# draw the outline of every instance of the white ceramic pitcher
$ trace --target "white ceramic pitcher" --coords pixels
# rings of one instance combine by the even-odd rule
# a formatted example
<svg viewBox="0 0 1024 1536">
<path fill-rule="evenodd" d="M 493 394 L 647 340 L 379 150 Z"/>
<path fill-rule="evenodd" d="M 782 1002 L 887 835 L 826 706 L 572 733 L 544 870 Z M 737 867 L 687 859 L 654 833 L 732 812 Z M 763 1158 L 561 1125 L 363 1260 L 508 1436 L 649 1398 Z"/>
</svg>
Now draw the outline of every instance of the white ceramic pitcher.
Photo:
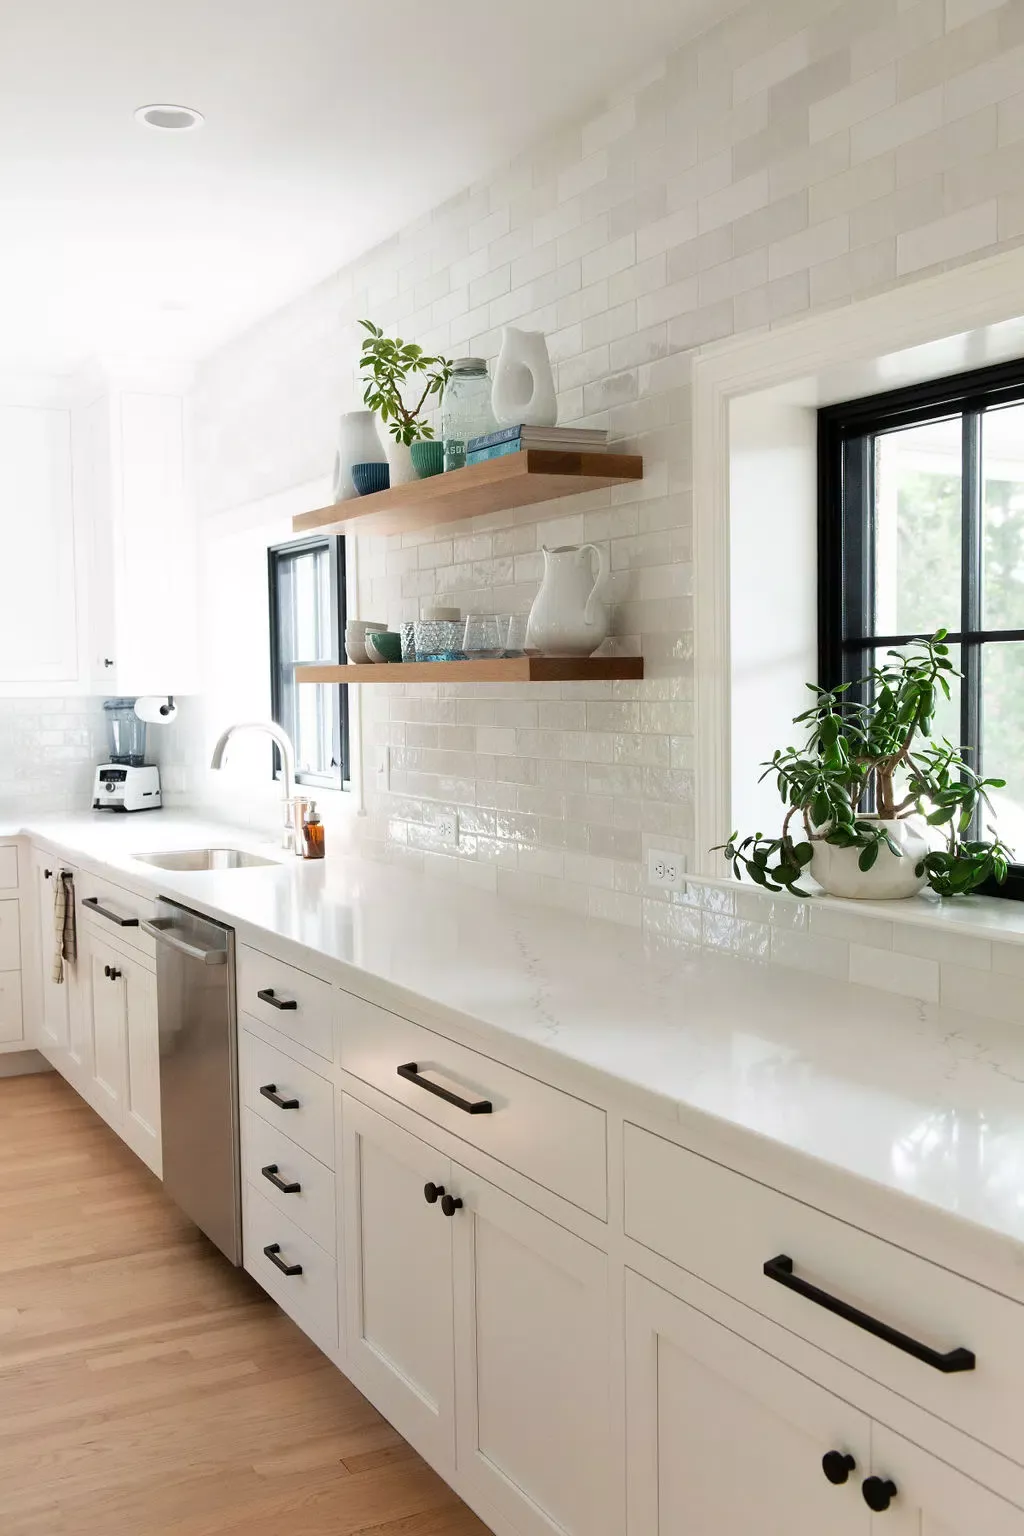
<svg viewBox="0 0 1024 1536">
<path fill-rule="evenodd" d="M 529 616 L 526 645 L 528 649 L 553 657 L 582 657 L 591 655 L 607 638 L 610 628 L 608 610 L 599 599 L 609 576 L 608 560 L 603 548 L 588 542 L 578 546 L 542 547 L 545 564 L 543 580 Z M 594 579 L 591 554 L 597 555 L 598 572 Z"/>
</svg>

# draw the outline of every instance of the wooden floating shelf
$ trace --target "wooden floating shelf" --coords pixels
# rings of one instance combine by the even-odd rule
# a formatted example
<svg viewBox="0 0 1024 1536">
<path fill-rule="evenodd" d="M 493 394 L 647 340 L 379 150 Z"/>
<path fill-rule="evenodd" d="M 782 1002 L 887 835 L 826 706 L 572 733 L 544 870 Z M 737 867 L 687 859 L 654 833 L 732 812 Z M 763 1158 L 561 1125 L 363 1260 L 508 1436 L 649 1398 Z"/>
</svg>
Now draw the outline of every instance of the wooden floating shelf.
<svg viewBox="0 0 1024 1536">
<path fill-rule="evenodd" d="M 442 662 L 351 664 L 296 667 L 295 682 L 327 684 L 387 684 L 441 682 L 528 683 L 615 680 L 641 680 L 644 675 L 643 657 L 620 657 L 558 658 L 525 656 L 472 661 Z"/>
<path fill-rule="evenodd" d="M 293 522 L 294 533 L 389 534 L 416 531 L 433 526 L 643 479 L 642 456 L 611 453 L 588 453 L 529 449 L 295 516 Z"/>
</svg>

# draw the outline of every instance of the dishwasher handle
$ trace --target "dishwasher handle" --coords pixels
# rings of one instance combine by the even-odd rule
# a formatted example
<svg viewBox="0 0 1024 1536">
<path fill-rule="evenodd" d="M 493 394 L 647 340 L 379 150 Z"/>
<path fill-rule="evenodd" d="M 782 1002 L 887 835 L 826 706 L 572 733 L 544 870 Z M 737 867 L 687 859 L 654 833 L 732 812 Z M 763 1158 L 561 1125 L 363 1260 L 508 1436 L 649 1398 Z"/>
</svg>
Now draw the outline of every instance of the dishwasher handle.
<svg viewBox="0 0 1024 1536">
<path fill-rule="evenodd" d="M 205 949 L 187 942 L 173 933 L 173 923 L 171 919 L 156 919 L 141 922 L 141 930 L 159 942 L 167 945 L 190 958 L 211 966 L 227 964 L 227 951 L 223 949 Z"/>
</svg>

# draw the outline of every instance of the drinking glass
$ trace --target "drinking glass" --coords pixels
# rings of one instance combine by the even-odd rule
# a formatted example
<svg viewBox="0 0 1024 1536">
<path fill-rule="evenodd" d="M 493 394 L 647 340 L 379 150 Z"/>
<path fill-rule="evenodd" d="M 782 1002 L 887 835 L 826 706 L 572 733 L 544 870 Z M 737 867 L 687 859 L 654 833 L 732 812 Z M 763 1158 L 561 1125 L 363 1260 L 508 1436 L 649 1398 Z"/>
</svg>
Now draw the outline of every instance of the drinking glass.
<svg viewBox="0 0 1024 1536">
<path fill-rule="evenodd" d="M 528 615 L 522 614 L 503 615 L 500 623 L 502 642 L 502 654 L 509 658 L 519 657 L 525 654 Z"/>
<path fill-rule="evenodd" d="M 463 640 L 463 650 L 468 659 L 484 659 L 500 657 L 503 653 L 503 646 L 498 615 L 467 615 Z"/>
</svg>

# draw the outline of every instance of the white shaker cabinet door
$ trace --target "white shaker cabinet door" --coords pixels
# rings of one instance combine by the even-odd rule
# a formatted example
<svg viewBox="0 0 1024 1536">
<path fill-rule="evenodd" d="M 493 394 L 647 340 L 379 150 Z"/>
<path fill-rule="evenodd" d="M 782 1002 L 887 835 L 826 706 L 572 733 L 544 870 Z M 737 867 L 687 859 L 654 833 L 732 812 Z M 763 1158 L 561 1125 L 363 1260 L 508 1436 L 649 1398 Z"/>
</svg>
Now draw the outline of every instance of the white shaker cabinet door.
<svg viewBox="0 0 1024 1536">
<path fill-rule="evenodd" d="M 865 1415 L 722 1326 L 631 1272 L 627 1272 L 627 1536 L 825 1536 L 873 1536 L 872 1515 L 862 1496 L 861 1481 L 870 1465 L 871 1423 Z M 831 1455 L 841 1459 L 828 1465 L 846 1481 L 834 1483 L 825 1475 L 824 1458 Z"/>
<path fill-rule="evenodd" d="M 392 1424 L 443 1473 L 451 1477 L 454 1461 L 454 1374 L 452 1298 L 452 1220 L 444 1215 L 440 1190 L 449 1190 L 451 1170 L 447 1157 L 346 1095 L 342 1102 L 344 1248 L 348 1371 Z M 428 1202 L 424 1190 L 429 1183 L 438 1197 Z"/>
<path fill-rule="evenodd" d="M 6 576 L 0 605 L 0 691 L 4 684 L 77 684 L 79 674 L 78 600 L 69 413 L 65 410 L 0 404 L 0 515 Z"/>
<path fill-rule="evenodd" d="M 613 1505 L 612 1468 L 615 1462 L 610 1430 L 607 1256 L 602 1251 L 460 1166 L 452 1169 L 452 1192 L 463 1204 L 454 1212 L 457 1451 L 460 1485 L 478 1492 L 482 1506 L 498 1511 L 522 1536 L 612 1536 L 621 1528 Z"/>
<path fill-rule="evenodd" d="M 862 1496 L 870 1500 L 874 1509 L 870 1536 L 1024 1536 L 1024 1511 L 1012 1505 L 906 1439 L 876 1422 L 872 1426 L 872 1456 L 869 1476 L 859 1480 Z"/>
<path fill-rule="evenodd" d="M 124 974 L 126 1011 L 126 1064 L 123 1139 L 158 1177 L 162 1176 L 159 1040 L 157 1006 L 156 975 L 137 960 L 123 955 L 117 962 Z"/>
<path fill-rule="evenodd" d="M 89 939 L 87 953 L 92 1003 L 92 1073 L 90 1098 L 95 1108 L 117 1132 L 121 1135 L 126 1082 L 127 987 L 120 955 L 93 936 Z"/>
</svg>

